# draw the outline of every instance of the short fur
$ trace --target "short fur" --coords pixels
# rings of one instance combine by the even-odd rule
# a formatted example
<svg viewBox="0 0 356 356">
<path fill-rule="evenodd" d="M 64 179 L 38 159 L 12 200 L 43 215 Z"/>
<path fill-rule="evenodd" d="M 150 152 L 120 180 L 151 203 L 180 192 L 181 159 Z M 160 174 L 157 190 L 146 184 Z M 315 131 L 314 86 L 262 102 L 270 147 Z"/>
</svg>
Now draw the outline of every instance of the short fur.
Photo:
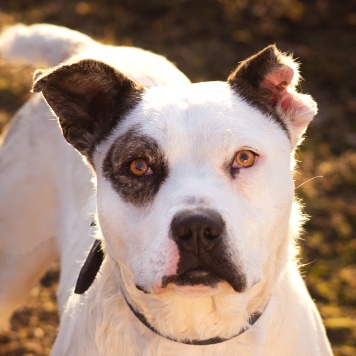
<svg viewBox="0 0 356 356">
<path fill-rule="evenodd" d="M 296 92 L 298 70 L 292 59 L 271 46 L 242 63 L 225 82 L 190 84 L 183 74 L 161 57 L 138 50 L 103 46 L 80 34 L 74 34 L 79 41 L 72 41 L 75 57 L 52 69 L 36 72 L 33 90 L 40 91 L 58 119 L 65 137 L 90 163 L 96 182 L 96 192 L 91 190 L 88 171 L 74 150 L 63 140 L 40 96 L 36 94 L 20 111 L 10 128 L 0 152 L 0 168 L 6 167 L 7 178 L 1 175 L 0 192 L 7 209 L 1 209 L 1 253 L 0 284 L 5 287 L 0 295 L 1 316 L 8 316 L 13 306 L 33 283 L 53 256 L 60 255 L 61 275 L 58 296 L 61 313 L 60 329 L 53 351 L 55 355 L 330 355 L 331 351 L 320 316 L 301 278 L 296 260 L 296 243 L 303 218 L 294 196 L 293 173 L 295 150 L 316 111 L 316 105 L 310 96 Z M 105 254 L 105 260 L 94 283 L 83 296 L 72 293 L 83 260 L 92 243 L 89 212 L 97 212 L 97 237 L 101 239 Z M 25 29 L 21 27 L 10 28 L 0 40 L 8 58 L 20 41 L 29 41 L 36 33 L 36 41 L 51 46 L 45 39 L 49 31 L 57 44 L 67 30 L 45 25 Z M 237 166 L 234 158 L 240 150 L 251 150 L 256 156 L 255 164 L 248 168 Z M 217 337 L 232 339 L 215 345 L 194 346 L 168 340 L 164 336 L 180 340 L 202 340 Z M 139 178 L 130 171 L 130 161 L 143 158 L 151 168 Z M 157 335 L 138 320 L 128 306 L 128 301 L 161 335 Z M 250 316 L 260 312 L 263 316 L 240 336 L 232 337 L 247 326 Z M 18 263 L 26 267 L 19 272 L 13 266 Z M 16 219 L 20 215 L 26 232 Z"/>
</svg>

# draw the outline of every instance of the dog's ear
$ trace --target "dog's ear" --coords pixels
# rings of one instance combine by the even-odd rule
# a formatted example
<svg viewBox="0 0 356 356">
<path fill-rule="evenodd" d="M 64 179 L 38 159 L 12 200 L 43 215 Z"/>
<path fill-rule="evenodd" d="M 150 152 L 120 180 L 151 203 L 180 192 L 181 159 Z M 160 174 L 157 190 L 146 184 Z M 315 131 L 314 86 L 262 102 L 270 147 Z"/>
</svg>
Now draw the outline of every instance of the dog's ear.
<svg viewBox="0 0 356 356">
<path fill-rule="evenodd" d="M 273 44 L 255 55 L 242 62 L 228 78 L 228 82 L 233 89 L 245 100 L 250 104 L 256 107 L 266 114 L 270 115 L 275 118 L 288 133 L 291 139 L 293 148 L 297 145 L 308 125 L 317 112 L 317 106 L 313 99 L 308 95 L 302 94 L 297 92 L 296 87 L 299 81 L 300 77 L 298 69 L 298 64 L 289 56 L 282 54 Z"/>
<path fill-rule="evenodd" d="M 45 99 L 59 120 L 65 139 L 91 161 L 93 152 L 96 145 L 108 136 L 120 120 L 138 101 L 144 89 L 141 85 L 136 83 L 112 67 L 102 62 L 88 59 L 70 64 L 66 64 L 47 70 L 37 70 L 34 75 L 33 91 L 43 93 Z"/>
</svg>

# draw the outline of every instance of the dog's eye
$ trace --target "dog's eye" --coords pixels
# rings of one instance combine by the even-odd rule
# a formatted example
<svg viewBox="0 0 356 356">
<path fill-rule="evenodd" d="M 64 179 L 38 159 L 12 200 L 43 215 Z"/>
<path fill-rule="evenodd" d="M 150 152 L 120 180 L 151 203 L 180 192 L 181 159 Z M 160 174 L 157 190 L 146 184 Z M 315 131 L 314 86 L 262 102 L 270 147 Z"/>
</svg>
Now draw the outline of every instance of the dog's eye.
<svg viewBox="0 0 356 356">
<path fill-rule="evenodd" d="M 238 152 L 237 152 L 232 168 L 246 168 L 250 167 L 255 163 L 257 154 L 249 150 L 242 150 Z"/>
<path fill-rule="evenodd" d="M 152 171 L 150 167 L 147 162 L 143 159 L 136 159 L 132 161 L 129 166 L 129 169 L 132 174 L 136 176 L 141 176 L 148 175 L 152 174 Z"/>
</svg>

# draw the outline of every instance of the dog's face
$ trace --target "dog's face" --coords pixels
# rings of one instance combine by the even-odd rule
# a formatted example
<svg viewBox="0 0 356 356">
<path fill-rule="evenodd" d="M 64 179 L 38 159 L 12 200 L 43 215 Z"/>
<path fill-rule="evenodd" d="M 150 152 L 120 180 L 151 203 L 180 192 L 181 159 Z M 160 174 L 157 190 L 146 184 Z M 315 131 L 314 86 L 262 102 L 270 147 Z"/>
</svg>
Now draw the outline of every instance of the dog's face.
<svg viewBox="0 0 356 356">
<path fill-rule="evenodd" d="M 45 98 L 58 117 L 66 139 L 84 155 L 95 170 L 97 178 L 98 216 L 107 252 L 119 265 L 126 279 L 146 293 L 213 294 L 223 291 L 243 292 L 264 279 L 271 267 L 276 264 L 282 244 L 288 237 L 290 215 L 293 199 L 292 158 L 294 149 L 316 111 L 316 106 L 310 97 L 296 92 L 294 88 L 298 78 L 296 67 L 290 58 L 284 56 L 271 46 L 241 64 L 226 82 L 199 83 L 180 87 L 161 87 L 146 89 L 105 64 L 88 60 L 60 67 L 37 75 L 34 90 L 43 92 Z"/>
<path fill-rule="evenodd" d="M 196 84 L 180 88 L 155 88 L 147 91 L 140 102 L 117 128 L 110 138 L 99 146 L 93 160 L 97 168 L 98 190 L 98 211 L 100 224 L 108 249 L 116 261 L 125 261 L 125 265 L 134 273 L 136 284 L 146 291 L 160 292 L 170 281 L 175 289 L 190 290 L 207 289 L 200 286 L 216 287 L 219 281 L 227 281 L 238 293 L 262 279 L 264 264 L 268 262 L 270 251 L 275 249 L 286 234 L 293 194 L 293 186 L 290 168 L 290 141 L 278 124 L 272 121 L 240 99 L 225 82 Z"/>
</svg>

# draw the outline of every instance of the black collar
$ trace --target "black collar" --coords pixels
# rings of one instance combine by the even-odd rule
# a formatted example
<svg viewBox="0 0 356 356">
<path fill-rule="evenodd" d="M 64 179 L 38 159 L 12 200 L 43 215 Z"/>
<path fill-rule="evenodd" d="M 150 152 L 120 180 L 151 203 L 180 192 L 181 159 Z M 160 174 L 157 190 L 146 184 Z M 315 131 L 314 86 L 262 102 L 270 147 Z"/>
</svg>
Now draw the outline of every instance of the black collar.
<svg viewBox="0 0 356 356">
<path fill-rule="evenodd" d="M 100 240 L 95 240 L 94 244 L 80 272 L 74 292 L 77 294 L 83 294 L 92 284 L 96 276 L 105 257 Z M 221 343 L 232 339 L 242 334 L 253 326 L 261 316 L 267 307 L 268 303 L 262 312 L 255 313 L 250 316 L 249 325 L 242 329 L 235 335 L 229 338 L 214 337 L 212 338 L 202 340 L 196 339 L 187 339 L 179 340 L 162 334 L 148 322 L 145 316 L 134 308 L 128 301 L 123 293 L 126 302 L 132 312 L 140 322 L 153 332 L 162 337 L 171 341 L 184 344 L 195 345 L 209 345 Z"/>
<path fill-rule="evenodd" d="M 146 317 L 141 313 L 136 310 L 128 301 L 123 293 L 126 302 L 132 312 L 137 318 L 140 322 L 153 332 L 162 337 L 171 341 L 184 344 L 193 345 L 209 345 L 221 343 L 232 339 L 242 334 L 246 331 L 250 329 L 257 321 L 261 316 L 265 310 L 267 305 L 262 312 L 252 314 L 249 320 L 249 325 L 242 329 L 236 334 L 229 338 L 215 337 L 210 338 L 201 340 L 199 339 L 182 339 L 182 340 L 170 337 L 161 333 L 147 321 Z"/>
</svg>

